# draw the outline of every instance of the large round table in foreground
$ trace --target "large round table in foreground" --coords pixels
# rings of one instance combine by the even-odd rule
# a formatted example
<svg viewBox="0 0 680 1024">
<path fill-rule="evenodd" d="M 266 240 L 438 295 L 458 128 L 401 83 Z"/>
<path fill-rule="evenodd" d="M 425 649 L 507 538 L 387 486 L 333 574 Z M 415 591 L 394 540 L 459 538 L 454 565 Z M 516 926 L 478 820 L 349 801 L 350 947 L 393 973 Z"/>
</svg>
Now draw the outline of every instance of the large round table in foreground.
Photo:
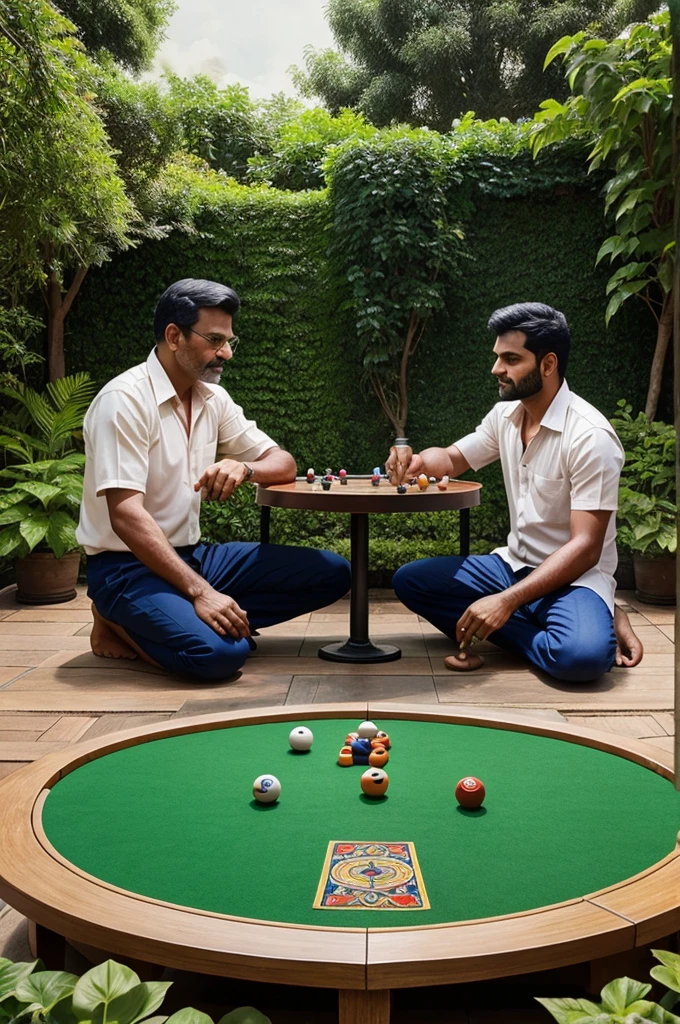
<svg viewBox="0 0 680 1024">
<path fill-rule="evenodd" d="M 369 638 L 368 569 L 368 516 L 372 513 L 407 513 L 458 510 L 461 514 L 461 553 L 467 555 L 469 551 L 469 531 L 467 515 L 463 521 L 463 514 L 480 503 L 481 484 L 476 482 L 451 480 L 444 491 L 432 483 L 424 491 L 411 484 L 403 495 L 385 480 L 375 488 L 367 478 L 348 477 L 346 485 L 334 480 L 329 490 L 324 490 L 319 479 L 310 484 L 303 478 L 285 485 L 257 486 L 257 503 L 266 508 L 279 507 L 350 514 L 352 584 L 350 606 L 350 636 L 346 641 L 322 646 L 318 653 L 321 658 L 334 661 L 356 663 L 387 662 L 401 658 L 401 649 L 394 645 L 373 643 Z"/>
<path fill-rule="evenodd" d="M 47 756 L 0 782 L 0 896 L 37 924 L 38 954 L 58 967 L 59 937 L 124 958 L 222 976 L 339 989 L 341 1024 L 388 1024 L 389 990 L 501 977 L 587 961 L 649 944 L 680 927 L 680 856 L 674 842 L 680 820 L 680 802 L 665 755 L 636 742 L 565 725 L 513 721 L 494 714 L 464 715 L 418 706 L 364 704 L 258 709 L 175 721 L 128 731 Z M 422 911 L 320 910 L 312 908 L 329 841 L 414 843 L 431 909 Z M 359 790 L 360 767 L 340 768 L 335 760 L 347 732 L 368 716 L 392 736 L 387 799 L 369 802 Z M 454 785 L 465 774 L 475 774 L 487 784 L 483 810 L 462 812 L 453 798 Z M 266 808 L 251 800 L 252 779 L 267 770 L 279 776 L 283 786 L 279 803 Z M 296 756 L 287 745 L 289 729 L 305 721 L 316 736 L 311 753 Z"/>
</svg>

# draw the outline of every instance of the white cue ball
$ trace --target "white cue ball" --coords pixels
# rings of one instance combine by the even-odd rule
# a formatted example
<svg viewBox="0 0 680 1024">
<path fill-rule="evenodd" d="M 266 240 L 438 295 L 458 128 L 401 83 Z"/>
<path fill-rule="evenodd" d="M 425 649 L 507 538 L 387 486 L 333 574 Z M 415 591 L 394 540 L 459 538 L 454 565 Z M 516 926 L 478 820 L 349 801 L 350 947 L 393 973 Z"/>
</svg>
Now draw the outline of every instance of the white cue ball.
<svg viewBox="0 0 680 1024">
<path fill-rule="evenodd" d="M 289 743 L 291 748 L 296 751 L 306 751 L 310 750 L 314 739 L 312 731 L 308 728 L 304 727 L 296 727 L 289 733 Z"/>
<path fill-rule="evenodd" d="M 360 738 L 366 738 L 370 739 L 376 736 L 379 730 L 377 726 L 372 721 L 363 721 L 358 728 L 358 733 Z"/>
<path fill-rule="evenodd" d="M 258 777 L 253 784 L 253 795 L 256 800 L 261 803 L 272 803 L 276 801 L 280 795 L 281 791 L 281 783 L 276 777 L 270 774 L 265 774 Z"/>
</svg>

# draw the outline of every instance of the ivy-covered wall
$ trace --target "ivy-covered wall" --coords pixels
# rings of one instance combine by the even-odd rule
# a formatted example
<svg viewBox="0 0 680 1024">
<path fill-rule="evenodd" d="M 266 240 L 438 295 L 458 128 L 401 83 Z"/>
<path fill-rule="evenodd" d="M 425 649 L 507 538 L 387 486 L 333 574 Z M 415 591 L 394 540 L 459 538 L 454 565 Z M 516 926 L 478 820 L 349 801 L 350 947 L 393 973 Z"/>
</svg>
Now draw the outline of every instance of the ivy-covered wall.
<svg viewBox="0 0 680 1024">
<path fill-rule="evenodd" d="M 174 234 L 164 241 L 149 241 L 89 274 L 67 323 L 68 370 L 87 369 L 100 384 L 145 358 L 152 345 L 151 323 L 155 302 L 167 284 L 184 276 L 224 280 L 236 289 L 244 303 L 235 328 L 243 341 L 225 376 L 225 386 L 257 423 L 297 457 L 299 471 L 330 466 L 365 473 L 386 458 L 391 433 L 372 395 L 361 388 L 361 368 L 353 360 L 354 323 L 342 304 L 346 297 L 345 282 L 332 280 L 326 256 L 331 213 L 326 192 L 289 193 L 224 184 L 199 216 L 197 234 Z M 637 410 L 643 403 L 655 337 L 654 323 L 642 304 L 632 301 L 604 328 L 606 268 L 594 268 L 595 256 L 605 234 L 601 200 L 594 185 L 552 186 L 528 167 L 521 186 L 508 195 L 488 187 L 473 190 L 474 213 L 465 229 L 470 255 L 447 297 L 447 310 L 432 321 L 414 360 L 410 378 L 411 408 L 408 429 L 414 448 L 450 443 L 473 428 L 498 396 L 490 374 L 493 340 L 485 325 L 496 307 L 520 300 L 543 300 L 564 310 L 572 328 L 573 346 L 568 376 L 570 386 L 609 417 L 618 398 L 626 397 Z M 456 516 L 373 517 L 372 557 L 376 567 L 455 548 Z M 490 467 L 478 476 L 485 484 L 482 507 L 471 514 L 473 543 L 481 551 L 503 541 L 506 518 L 505 500 L 498 467 Z M 278 512 L 273 516 L 274 540 L 328 543 L 346 550 L 344 518 Z M 236 509 L 205 509 L 206 536 L 254 535 L 257 520 L 244 497 Z"/>
</svg>

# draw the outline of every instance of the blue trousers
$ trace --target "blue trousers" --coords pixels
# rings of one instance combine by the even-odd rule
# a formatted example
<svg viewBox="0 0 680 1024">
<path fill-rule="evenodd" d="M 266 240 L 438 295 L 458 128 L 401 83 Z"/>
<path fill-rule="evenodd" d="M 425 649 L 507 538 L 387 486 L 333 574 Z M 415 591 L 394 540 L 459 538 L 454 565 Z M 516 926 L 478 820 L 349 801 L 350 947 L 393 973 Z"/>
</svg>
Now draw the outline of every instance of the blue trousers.
<svg viewBox="0 0 680 1024">
<path fill-rule="evenodd" d="M 502 628 L 490 635 L 490 639 L 501 648 L 522 655 L 539 668 L 560 680 L 579 683 L 593 680 L 611 668 L 615 658 L 616 646 L 612 614 L 601 597 L 585 587 L 566 586 L 544 597 L 520 607 Z M 501 592 L 527 576 L 533 570 L 526 568 L 515 573 L 498 555 L 474 555 L 466 557 L 453 556 L 419 560 L 405 565 L 396 572 L 393 583 L 396 594 L 407 607 L 425 618 L 454 640 L 457 622 L 469 605 L 484 596 Z"/>
<path fill-rule="evenodd" d="M 122 627 L 144 652 L 169 671 L 191 675 L 198 681 L 223 679 L 235 673 L 244 663 L 251 649 L 249 639 L 219 635 L 196 615 L 192 601 L 173 586 L 152 572 L 131 553 L 111 551 L 88 557 L 87 571 L 88 593 L 101 615 Z M 247 614 L 252 630 L 271 625 L 325 606 L 342 597 L 350 589 L 351 573 L 349 562 L 332 552 L 299 547 L 236 542 L 221 544 L 199 544 L 175 549 L 180 557 L 215 589 L 233 598 Z"/>
</svg>

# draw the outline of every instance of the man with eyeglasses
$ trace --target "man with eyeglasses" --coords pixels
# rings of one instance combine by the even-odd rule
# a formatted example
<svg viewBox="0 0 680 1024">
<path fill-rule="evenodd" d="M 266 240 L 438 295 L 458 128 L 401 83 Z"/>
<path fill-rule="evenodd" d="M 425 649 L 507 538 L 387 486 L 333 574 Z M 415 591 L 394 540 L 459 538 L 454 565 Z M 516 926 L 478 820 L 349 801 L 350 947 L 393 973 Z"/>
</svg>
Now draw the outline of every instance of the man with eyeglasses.
<svg viewBox="0 0 680 1024">
<path fill-rule="evenodd" d="M 111 380 L 94 399 L 84 421 L 86 460 L 83 498 L 77 537 L 88 555 L 87 577 L 94 618 L 91 643 L 94 654 L 112 658 L 141 658 L 155 665 L 202 680 L 225 680 L 241 667 L 253 646 L 252 631 L 326 606 L 344 595 L 350 587 L 350 564 L 332 552 L 244 542 L 200 544 L 200 508 L 203 498 L 225 501 L 245 482 L 271 484 L 291 482 L 296 476 L 296 461 L 251 421 L 220 385 L 221 376 L 238 343 L 231 325 L 241 303 L 233 289 L 212 281 L 184 279 L 170 286 L 160 298 L 153 318 L 156 345 L 146 361 Z"/>
</svg>

